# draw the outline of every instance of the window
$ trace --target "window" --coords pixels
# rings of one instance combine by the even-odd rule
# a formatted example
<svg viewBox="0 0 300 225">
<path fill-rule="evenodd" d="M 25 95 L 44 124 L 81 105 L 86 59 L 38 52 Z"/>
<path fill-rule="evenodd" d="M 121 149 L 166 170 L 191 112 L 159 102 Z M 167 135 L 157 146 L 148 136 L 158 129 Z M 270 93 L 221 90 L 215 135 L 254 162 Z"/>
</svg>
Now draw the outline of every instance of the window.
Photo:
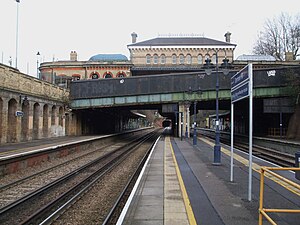
<svg viewBox="0 0 300 225">
<path fill-rule="evenodd" d="M 153 62 L 154 64 L 158 64 L 158 55 L 156 53 L 153 58 Z"/>
<path fill-rule="evenodd" d="M 177 57 L 174 53 L 172 56 L 172 64 L 176 64 L 177 62 Z"/>
<path fill-rule="evenodd" d="M 202 55 L 198 55 L 197 60 L 198 64 L 202 65 L 203 63 L 203 59 Z"/>
<path fill-rule="evenodd" d="M 164 54 L 162 54 L 160 58 L 160 62 L 161 64 L 165 64 L 166 62 L 166 58 Z"/>
<path fill-rule="evenodd" d="M 187 64 L 192 64 L 192 57 L 189 53 L 186 57 L 186 60 Z"/>
<path fill-rule="evenodd" d="M 99 74 L 96 72 L 94 72 L 90 75 L 91 79 L 99 79 Z"/>
<path fill-rule="evenodd" d="M 121 78 L 126 77 L 126 74 L 123 72 L 118 72 L 117 77 Z"/>
<path fill-rule="evenodd" d="M 179 57 L 179 62 L 180 64 L 184 64 L 184 55 L 180 54 Z"/>
<path fill-rule="evenodd" d="M 214 64 L 216 64 L 216 57 L 215 53 L 212 57 L 211 62 Z"/>
<path fill-rule="evenodd" d="M 105 72 L 103 76 L 105 78 L 113 78 L 113 76 L 111 72 Z"/>
<path fill-rule="evenodd" d="M 146 55 L 146 64 L 150 64 L 151 62 L 151 56 L 150 55 Z"/>
<path fill-rule="evenodd" d="M 72 77 L 72 81 L 80 80 L 80 75 L 78 74 L 73 74 Z"/>
</svg>

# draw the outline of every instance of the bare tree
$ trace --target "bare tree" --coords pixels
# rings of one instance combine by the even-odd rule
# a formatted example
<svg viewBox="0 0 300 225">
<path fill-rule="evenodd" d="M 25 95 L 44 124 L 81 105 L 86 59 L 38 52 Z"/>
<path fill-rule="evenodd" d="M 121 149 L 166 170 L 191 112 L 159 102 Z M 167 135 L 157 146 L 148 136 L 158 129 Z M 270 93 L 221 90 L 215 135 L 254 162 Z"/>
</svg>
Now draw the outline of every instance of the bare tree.
<svg viewBox="0 0 300 225">
<path fill-rule="evenodd" d="M 295 59 L 299 56 L 300 38 L 300 13 L 294 17 L 286 13 L 282 13 L 280 16 L 276 17 L 272 20 L 268 19 L 265 23 L 264 30 L 259 33 L 258 38 L 254 46 L 253 51 L 256 54 L 261 54 L 274 56 L 278 60 L 284 60 L 285 52 L 293 52 L 293 58 Z"/>
</svg>

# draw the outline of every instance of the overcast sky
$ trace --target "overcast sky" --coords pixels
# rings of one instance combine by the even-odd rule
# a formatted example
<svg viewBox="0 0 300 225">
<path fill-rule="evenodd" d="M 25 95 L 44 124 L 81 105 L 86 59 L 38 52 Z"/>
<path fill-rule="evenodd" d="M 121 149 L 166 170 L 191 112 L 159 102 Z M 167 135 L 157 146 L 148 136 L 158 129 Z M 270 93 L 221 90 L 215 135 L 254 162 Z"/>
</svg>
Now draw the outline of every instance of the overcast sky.
<svg viewBox="0 0 300 225">
<path fill-rule="evenodd" d="M 160 34 L 196 34 L 219 40 L 224 41 L 224 34 L 228 31 L 232 32 L 231 42 L 237 44 L 235 52 L 235 58 L 242 54 L 251 54 L 253 46 L 258 34 L 263 28 L 264 22 L 268 19 L 272 19 L 284 12 L 294 15 L 300 13 L 300 0 L 253 0 L 249 1 L 237 0 L 216 0 L 212 1 L 194 0 L 177 1 L 173 0 L 112 0 L 108 1 L 102 0 L 20 0 L 19 6 L 18 67 L 22 72 L 35 76 L 37 65 L 37 51 L 41 54 L 40 61 L 69 60 L 69 53 L 73 50 L 77 51 L 79 60 L 88 60 L 91 56 L 101 53 L 120 53 L 129 57 L 127 45 L 131 43 L 131 33 L 135 31 L 138 35 L 138 41 L 148 40 L 156 37 Z M 1 30 L 0 37 L 0 63 L 8 64 L 10 55 L 13 60 L 12 66 L 15 66 L 16 50 L 17 4 L 16 0 L 0 0 L 0 26 Z"/>
</svg>

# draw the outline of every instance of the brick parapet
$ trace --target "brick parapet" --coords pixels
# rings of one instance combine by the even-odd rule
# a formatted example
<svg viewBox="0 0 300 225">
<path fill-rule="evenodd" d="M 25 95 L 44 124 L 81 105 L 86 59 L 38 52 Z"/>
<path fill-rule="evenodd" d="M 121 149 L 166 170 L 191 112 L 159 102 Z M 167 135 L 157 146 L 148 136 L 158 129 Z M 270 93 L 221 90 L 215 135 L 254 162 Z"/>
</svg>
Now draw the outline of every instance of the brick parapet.
<svg viewBox="0 0 300 225">
<path fill-rule="evenodd" d="M 51 100 L 63 102 L 67 102 L 69 97 L 69 90 L 61 88 L 55 85 L 38 79 L 20 72 L 17 69 L 0 64 L 0 88 L 13 91 L 20 92 L 25 95 L 28 95 L 45 98 Z"/>
</svg>

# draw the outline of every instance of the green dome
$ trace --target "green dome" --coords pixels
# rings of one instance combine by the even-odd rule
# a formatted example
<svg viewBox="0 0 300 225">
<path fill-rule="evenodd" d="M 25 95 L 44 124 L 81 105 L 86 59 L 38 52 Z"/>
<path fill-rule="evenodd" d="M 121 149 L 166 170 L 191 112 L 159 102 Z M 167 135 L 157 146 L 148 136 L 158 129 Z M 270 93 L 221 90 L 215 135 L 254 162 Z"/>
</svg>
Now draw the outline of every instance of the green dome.
<svg viewBox="0 0 300 225">
<path fill-rule="evenodd" d="M 125 55 L 121 54 L 98 54 L 93 56 L 88 60 L 91 61 L 128 61 L 127 57 Z"/>
</svg>

